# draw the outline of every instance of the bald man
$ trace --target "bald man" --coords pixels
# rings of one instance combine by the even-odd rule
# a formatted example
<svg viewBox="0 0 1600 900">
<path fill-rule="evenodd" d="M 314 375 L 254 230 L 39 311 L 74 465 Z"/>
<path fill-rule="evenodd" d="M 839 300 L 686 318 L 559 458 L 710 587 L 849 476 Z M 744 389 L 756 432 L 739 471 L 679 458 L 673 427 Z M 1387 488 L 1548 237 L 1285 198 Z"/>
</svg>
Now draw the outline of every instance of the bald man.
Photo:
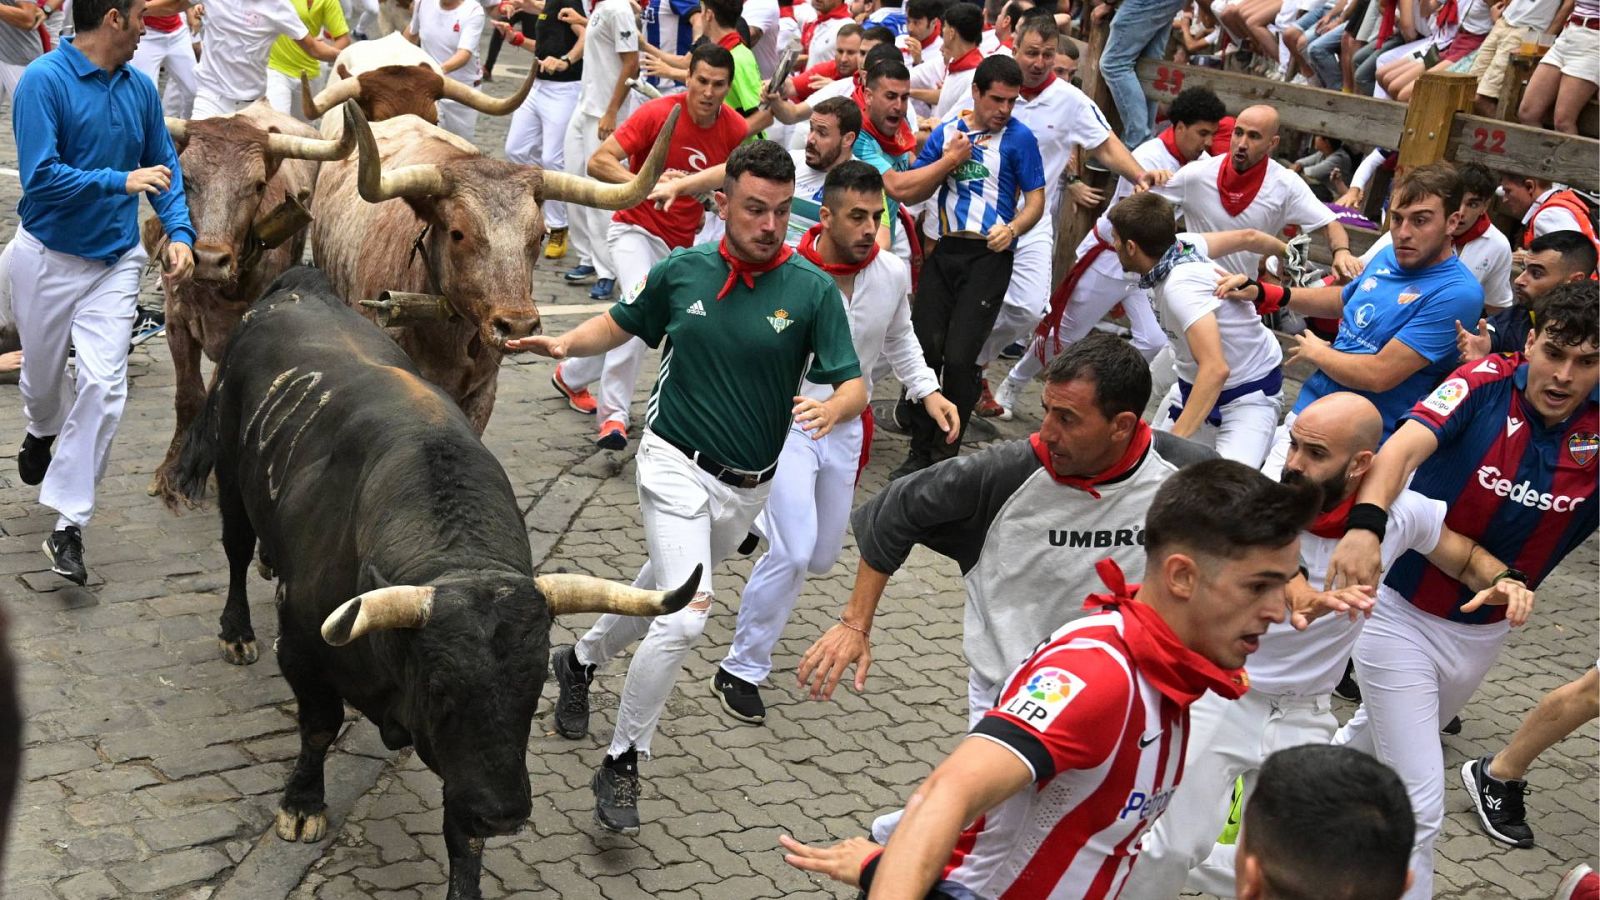
<svg viewBox="0 0 1600 900">
<path fill-rule="evenodd" d="M 1364 618 L 1373 606 L 1375 588 L 1369 585 L 1322 593 L 1328 562 L 1383 434 L 1383 417 L 1369 400 L 1351 392 L 1326 394 L 1306 408 L 1292 425 L 1289 454 L 1279 475 L 1281 482 L 1315 482 L 1323 491 L 1322 513 L 1299 538 L 1303 575 L 1289 586 L 1292 619 L 1270 627 L 1250 659 L 1250 691 L 1235 702 L 1210 694 L 1193 705 L 1183 779 L 1149 836 L 1121 896 L 1122 900 L 1170 900 L 1184 890 L 1233 896 L 1235 846 L 1214 843 L 1226 822 L 1230 794 L 1236 778 L 1244 776 L 1246 800 L 1262 763 L 1275 750 L 1311 743 L 1328 744 L 1338 725 L 1331 712 L 1331 694 L 1344 672 Z M 1470 540 L 1444 527 L 1446 504 L 1406 490 L 1395 503 L 1381 547 L 1385 570 L 1408 549 L 1423 553 L 1444 571 L 1485 570 L 1487 578 L 1504 568 Z"/>
<path fill-rule="evenodd" d="M 1186 232 L 1208 232 L 1255 229 L 1276 235 L 1292 224 L 1305 233 L 1327 228 L 1336 272 L 1348 280 L 1361 272 L 1360 260 L 1349 251 L 1349 238 L 1332 211 L 1316 197 L 1303 179 L 1271 158 L 1279 143 L 1279 116 L 1271 106 L 1260 105 L 1247 108 L 1236 117 L 1227 155 L 1207 157 L 1183 166 L 1167 184 L 1153 190 L 1179 206 Z M 1214 261 L 1228 272 L 1255 277 L 1261 260 L 1259 253 L 1244 250 L 1216 257 Z"/>
</svg>

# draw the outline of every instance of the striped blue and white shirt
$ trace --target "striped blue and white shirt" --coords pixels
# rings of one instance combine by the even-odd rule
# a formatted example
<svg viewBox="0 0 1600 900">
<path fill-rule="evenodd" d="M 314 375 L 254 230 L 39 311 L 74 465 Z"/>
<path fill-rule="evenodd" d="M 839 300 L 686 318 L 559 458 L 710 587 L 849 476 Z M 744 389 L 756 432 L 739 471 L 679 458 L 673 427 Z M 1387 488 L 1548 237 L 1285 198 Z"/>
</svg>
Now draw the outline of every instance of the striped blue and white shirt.
<svg viewBox="0 0 1600 900">
<path fill-rule="evenodd" d="M 686 55 L 691 51 L 694 40 L 692 24 L 694 15 L 700 8 L 699 0 L 646 0 L 641 9 L 645 40 L 665 53 L 672 55 Z M 650 77 L 647 81 L 664 92 L 670 93 L 682 90 L 683 84 L 666 78 Z"/>
<path fill-rule="evenodd" d="M 998 222 L 1010 222 L 1015 218 L 1019 194 L 1045 188 L 1042 160 L 1035 136 L 1023 123 L 1013 117 L 1001 132 L 972 132 L 958 110 L 950 114 L 933 129 L 913 167 L 917 168 L 934 163 L 943 155 L 945 142 L 956 132 L 967 134 L 972 144 L 971 157 L 947 177 L 937 194 L 941 235 L 962 232 L 985 234 Z"/>
</svg>

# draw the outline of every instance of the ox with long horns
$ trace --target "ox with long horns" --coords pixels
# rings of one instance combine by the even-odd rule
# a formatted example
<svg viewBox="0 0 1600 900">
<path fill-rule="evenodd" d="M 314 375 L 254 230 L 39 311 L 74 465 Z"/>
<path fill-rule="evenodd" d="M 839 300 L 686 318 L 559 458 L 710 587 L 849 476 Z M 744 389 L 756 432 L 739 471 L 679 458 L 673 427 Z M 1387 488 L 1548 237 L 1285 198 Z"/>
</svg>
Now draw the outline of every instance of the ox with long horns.
<svg viewBox="0 0 1600 900">
<path fill-rule="evenodd" d="M 396 33 L 380 40 L 359 42 L 343 49 L 333 65 L 333 78 L 315 97 L 305 76 L 301 76 L 302 108 L 308 119 L 316 119 L 353 98 L 370 121 L 380 121 L 408 114 L 417 116 L 437 125 L 437 100 L 453 100 L 487 115 L 507 116 L 520 106 L 533 86 L 538 70 L 534 66 L 518 91 L 506 98 L 497 98 L 444 75 L 439 64 L 422 50 Z"/>
<path fill-rule="evenodd" d="M 173 438 L 148 491 L 174 507 L 179 501 L 173 485 L 178 448 L 185 430 L 204 402 L 205 389 L 200 370 L 200 354 L 217 361 L 228 336 L 246 309 L 276 277 L 300 260 L 305 244 L 304 229 L 319 162 L 345 158 L 353 147 L 353 136 L 336 140 L 321 139 L 310 127 L 260 101 L 233 115 L 192 121 L 168 118 L 167 126 L 180 155 L 191 219 L 196 230 L 194 279 L 177 283 L 163 279 L 168 342 L 175 372 L 175 428 Z M 145 221 L 144 240 L 154 259 L 165 239 L 158 218 Z"/>
<path fill-rule="evenodd" d="M 674 612 L 690 602 L 701 572 L 673 591 L 647 591 L 582 575 L 535 574 L 524 517 L 509 479 L 451 399 L 422 379 L 404 353 L 333 294 L 327 278 L 312 268 L 288 271 L 248 313 L 230 341 L 204 409 L 189 432 L 182 453 L 182 488 L 197 499 L 214 470 L 230 579 L 222 624 L 224 644 L 255 641 L 244 589 L 257 538 L 279 569 L 277 660 L 297 700 L 301 749 L 277 814 L 276 831 L 283 840 L 316 842 L 325 836 L 323 773 L 326 753 L 343 725 L 346 701 L 375 723 L 389 748 L 414 746 L 420 759 L 442 778 L 450 900 L 477 899 L 484 838 L 518 831 L 531 812 L 531 794 L 526 759 L 532 721 L 548 669 L 551 618 L 581 611 L 647 616 Z"/>
<path fill-rule="evenodd" d="M 322 167 L 313 204 L 312 253 L 341 296 L 384 326 L 413 359 L 424 376 L 456 400 L 480 434 L 492 414 L 498 369 L 508 340 L 535 334 L 541 326 L 532 294 L 532 277 L 545 229 L 541 204 L 551 199 L 604 209 L 624 209 L 643 201 L 661 173 L 678 112 L 674 109 L 641 170 L 628 182 L 615 184 L 487 158 L 472 144 L 410 115 L 369 125 L 358 106 L 345 103 L 345 132 L 356 136 L 356 157 Z M 443 313 L 443 320 L 406 324 L 395 316 L 419 307 Z"/>
</svg>

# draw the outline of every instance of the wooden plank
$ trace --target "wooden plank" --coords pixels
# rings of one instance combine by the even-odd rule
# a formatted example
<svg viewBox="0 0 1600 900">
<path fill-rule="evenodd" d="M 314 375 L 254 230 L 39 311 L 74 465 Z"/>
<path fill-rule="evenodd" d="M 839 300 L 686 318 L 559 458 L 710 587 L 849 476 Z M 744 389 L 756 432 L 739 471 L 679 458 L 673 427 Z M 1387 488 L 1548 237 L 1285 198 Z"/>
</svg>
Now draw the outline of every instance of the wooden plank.
<svg viewBox="0 0 1600 900">
<path fill-rule="evenodd" d="M 1447 157 L 1458 162 L 1478 162 L 1496 171 L 1528 175 L 1590 191 L 1600 190 L 1600 141 L 1483 117 L 1462 114 L 1456 116 L 1450 130 Z"/>
<path fill-rule="evenodd" d="M 1099 212 L 1093 210 L 1085 210 L 1072 201 L 1070 194 L 1063 190 L 1061 203 L 1053 223 L 1041 223 L 1037 227 L 1053 225 L 1055 241 L 1052 263 L 1051 291 L 1065 276 L 1075 259 L 1075 249 L 1092 226 Z M 1115 133 L 1121 130 L 1114 103 L 1099 71 L 1099 61 L 1109 33 L 1109 17 L 1097 21 L 1091 16 L 1085 47 L 1080 56 L 1079 75 L 1083 90 L 1103 112 Z M 1085 175 L 1085 151 L 1078 150 L 1071 170 Z M 1103 185 L 1104 196 L 1109 197 L 1116 177 L 1112 175 Z"/>
<path fill-rule="evenodd" d="M 1529 80 L 1543 53 L 1529 54 L 1514 51 L 1507 63 L 1507 69 L 1496 108 L 1496 117 L 1505 121 L 1518 121 L 1518 111 Z"/>
<path fill-rule="evenodd" d="M 1476 79 L 1467 74 L 1427 71 L 1416 81 L 1408 108 L 1399 145 L 1399 170 L 1445 160 L 1450 136 L 1449 127 L 1455 115 L 1470 110 L 1475 95 Z"/>
<path fill-rule="evenodd" d="M 1210 88 L 1232 114 L 1252 105 L 1263 104 L 1272 106 L 1278 111 L 1282 127 L 1333 137 L 1363 145 L 1397 146 L 1404 124 L 1407 106 L 1397 102 L 1298 85 L 1287 84 L 1251 75 L 1175 64 L 1147 58 L 1138 65 L 1137 72 L 1148 96 L 1160 103 L 1168 103 L 1184 88 L 1197 85 Z"/>
</svg>

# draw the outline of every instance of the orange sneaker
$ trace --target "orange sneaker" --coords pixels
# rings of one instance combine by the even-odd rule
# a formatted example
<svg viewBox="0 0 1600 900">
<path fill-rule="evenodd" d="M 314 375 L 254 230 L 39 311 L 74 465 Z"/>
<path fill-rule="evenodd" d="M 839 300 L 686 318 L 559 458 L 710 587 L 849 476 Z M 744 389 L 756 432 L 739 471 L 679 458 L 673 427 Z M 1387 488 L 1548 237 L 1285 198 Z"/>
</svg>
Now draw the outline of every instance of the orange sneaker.
<svg viewBox="0 0 1600 900">
<path fill-rule="evenodd" d="M 615 451 L 620 451 L 626 448 L 628 441 L 627 430 L 621 423 L 615 420 L 607 420 L 601 424 L 595 444 L 600 448 Z"/>
<path fill-rule="evenodd" d="M 565 383 L 561 374 L 561 366 L 558 364 L 551 378 L 552 385 L 565 397 L 570 408 L 577 412 L 591 415 L 595 413 L 597 406 L 595 399 L 586 388 L 574 389 Z"/>
<path fill-rule="evenodd" d="M 988 379 L 984 379 L 982 393 L 973 410 L 973 414 L 982 417 L 999 417 L 1007 412 L 995 399 L 991 391 Z"/>
</svg>

